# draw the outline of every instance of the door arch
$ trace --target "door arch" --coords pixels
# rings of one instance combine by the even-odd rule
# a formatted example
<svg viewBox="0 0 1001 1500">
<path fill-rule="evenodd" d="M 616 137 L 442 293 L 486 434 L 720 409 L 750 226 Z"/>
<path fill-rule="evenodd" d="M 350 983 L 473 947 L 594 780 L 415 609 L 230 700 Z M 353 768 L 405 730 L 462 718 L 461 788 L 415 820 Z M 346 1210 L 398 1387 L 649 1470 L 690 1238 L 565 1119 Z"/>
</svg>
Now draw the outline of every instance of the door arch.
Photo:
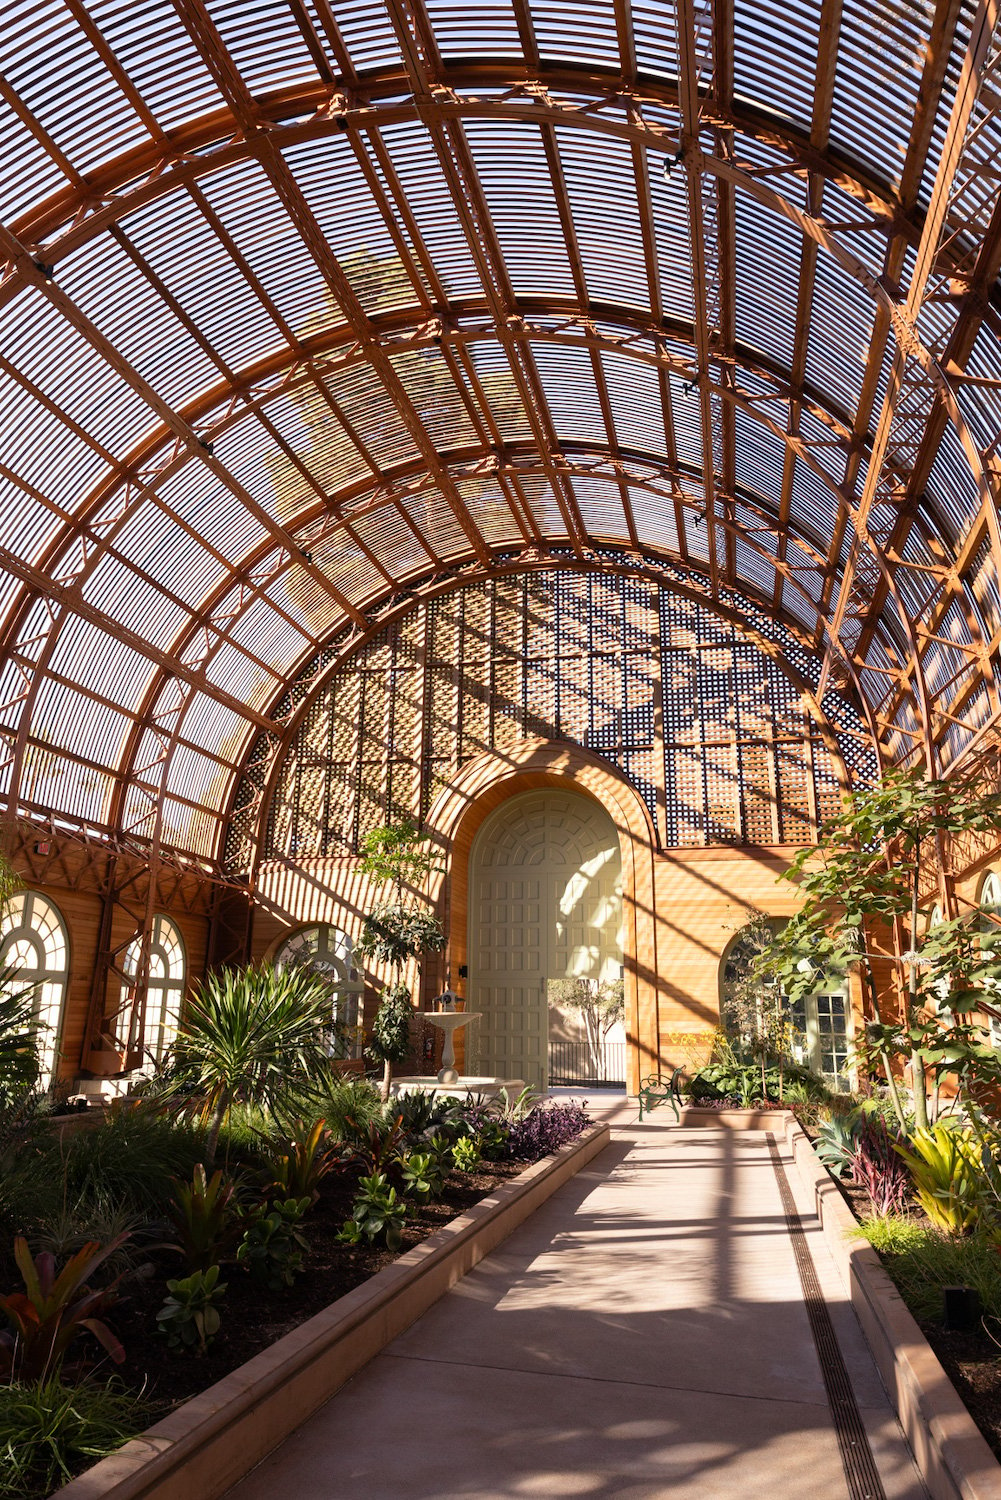
<svg viewBox="0 0 1001 1500">
<path fill-rule="evenodd" d="M 616 980 L 622 972 L 622 887 L 619 836 L 611 817 L 595 800 L 572 791 L 542 788 L 510 796 L 484 820 L 474 839 L 469 856 L 468 1008 L 481 1016 L 471 1029 L 467 1070 L 482 1075 L 522 1078 L 538 1089 L 548 1086 L 548 979 L 575 975 Z"/>
</svg>

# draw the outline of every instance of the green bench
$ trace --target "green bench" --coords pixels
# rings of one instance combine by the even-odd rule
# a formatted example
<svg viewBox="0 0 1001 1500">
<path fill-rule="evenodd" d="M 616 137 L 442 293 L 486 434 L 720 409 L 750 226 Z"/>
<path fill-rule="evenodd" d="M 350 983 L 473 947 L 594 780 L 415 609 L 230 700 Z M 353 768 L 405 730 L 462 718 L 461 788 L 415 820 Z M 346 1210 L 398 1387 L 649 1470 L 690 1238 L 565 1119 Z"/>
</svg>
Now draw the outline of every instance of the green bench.
<svg viewBox="0 0 1001 1500">
<path fill-rule="evenodd" d="M 639 1119 L 643 1120 L 644 1110 L 649 1114 L 661 1104 L 669 1103 L 674 1111 L 676 1121 L 680 1121 L 681 1085 L 684 1069 L 678 1068 L 673 1071 L 669 1080 L 657 1075 L 651 1075 L 641 1081 L 638 1092 L 639 1106 Z"/>
</svg>

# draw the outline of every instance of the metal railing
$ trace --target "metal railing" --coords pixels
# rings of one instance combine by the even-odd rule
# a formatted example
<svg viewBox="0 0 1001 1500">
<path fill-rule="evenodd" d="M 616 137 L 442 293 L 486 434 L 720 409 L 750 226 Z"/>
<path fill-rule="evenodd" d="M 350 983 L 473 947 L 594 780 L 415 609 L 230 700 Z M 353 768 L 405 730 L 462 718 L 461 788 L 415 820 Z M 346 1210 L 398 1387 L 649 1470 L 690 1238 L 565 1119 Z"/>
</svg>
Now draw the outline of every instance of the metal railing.
<svg viewBox="0 0 1001 1500">
<path fill-rule="evenodd" d="M 597 1076 L 591 1050 L 585 1042 L 554 1040 L 549 1042 L 549 1084 L 558 1086 L 581 1085 L 592 1087 L 612 1087 L 624 1085 L 626 1076 L 625 1042 L 603 1044 L 599 1053 Z"/>
</svg>

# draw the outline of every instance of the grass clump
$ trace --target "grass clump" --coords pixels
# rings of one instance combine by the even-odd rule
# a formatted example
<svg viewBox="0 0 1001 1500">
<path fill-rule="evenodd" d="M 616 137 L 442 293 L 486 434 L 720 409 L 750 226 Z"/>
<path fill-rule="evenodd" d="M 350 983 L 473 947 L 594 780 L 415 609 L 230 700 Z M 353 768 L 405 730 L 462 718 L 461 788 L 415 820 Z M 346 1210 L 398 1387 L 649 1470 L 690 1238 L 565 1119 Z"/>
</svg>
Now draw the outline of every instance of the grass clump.
<svg viewBox="0 0 1001 1500">
<path fill-rule="evenodd" d="M 320 1082 L 312 1101 L 312 1107 L 317 1117 L 322 1117 L 335 1142 L 354 1141 L 360 1128 L 364 1130 L 372 1122 L 383 1122 L 386 1112 L 381 1100 L 379 1090 L 365 1079 L 328 1074 Z"/>
<path fill-rule="evenodd" d="M 91 1200 L 102 1201 L 111 1194 L 119 1207 L 139 1213 L 159 1211 L 170 1201 L 173 1177 L 189 1178 L 196 1163 L 204 1156 L 204 1132 L 189 1123 L 171 1119 L 149 1107 L 141 1104 L 113 1109 L 103 1123 L 92 1129 L 79 1131 L 54 1147 L 61 1157 L 61 1173 L 67 1200 L 78 1204 Z"/>
<path fill-rule="evenodd" d="M 147 1419 L 140 1399 L 113 1386 L 87 1382 L 67 1386 L 54 1379 L 38 1384 L 0 1385 L 0 1496 L 29 1500 L 46 1495 L 84 1468 L 117 1449 L 145 1428 Z"/>
<path fill-rule="evenodd" d="M 1001 1258 L 994 1238 L 982 1233 L 958 1239 L 899 1216 L 863 1220 L 856 1233 L 869 1241 L 881 1256 L 888 1272 L 914 1316 L 927 1322 L 940 1322 L 942 1317 L 943 1287 L 963 1284 L 978 1291 L 985 1314 L 1001 1319 Z"/>
</svg>

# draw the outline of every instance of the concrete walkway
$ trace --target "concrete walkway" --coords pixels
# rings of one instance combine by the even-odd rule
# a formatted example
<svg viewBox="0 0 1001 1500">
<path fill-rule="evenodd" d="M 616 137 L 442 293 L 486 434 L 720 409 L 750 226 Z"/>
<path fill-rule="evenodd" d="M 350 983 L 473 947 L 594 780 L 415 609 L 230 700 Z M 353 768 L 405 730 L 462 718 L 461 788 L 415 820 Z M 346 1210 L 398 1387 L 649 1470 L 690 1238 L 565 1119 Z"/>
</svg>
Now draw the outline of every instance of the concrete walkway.
<svg viewBox="0 0 1001 1500">
<path fill-rule="evenodd" d="M 864 1491 L 848 1487 L 765 1136 L 672 1128 L 657 1116 L 640 1126 L 624 1105 L 613 1113 L 613 1144 L 231 1492 L 239 1500 L 512 1500 L 537 1496 L 588 1496 L 603 1500 L 859 1500 Z M 807 1237 L 887 1500 L 923 1500 L 923 1489 L 818 1229 Z M 807 1227 L 814 1224 L 811 1202 L 796 1202 Z"/>
</svg>

